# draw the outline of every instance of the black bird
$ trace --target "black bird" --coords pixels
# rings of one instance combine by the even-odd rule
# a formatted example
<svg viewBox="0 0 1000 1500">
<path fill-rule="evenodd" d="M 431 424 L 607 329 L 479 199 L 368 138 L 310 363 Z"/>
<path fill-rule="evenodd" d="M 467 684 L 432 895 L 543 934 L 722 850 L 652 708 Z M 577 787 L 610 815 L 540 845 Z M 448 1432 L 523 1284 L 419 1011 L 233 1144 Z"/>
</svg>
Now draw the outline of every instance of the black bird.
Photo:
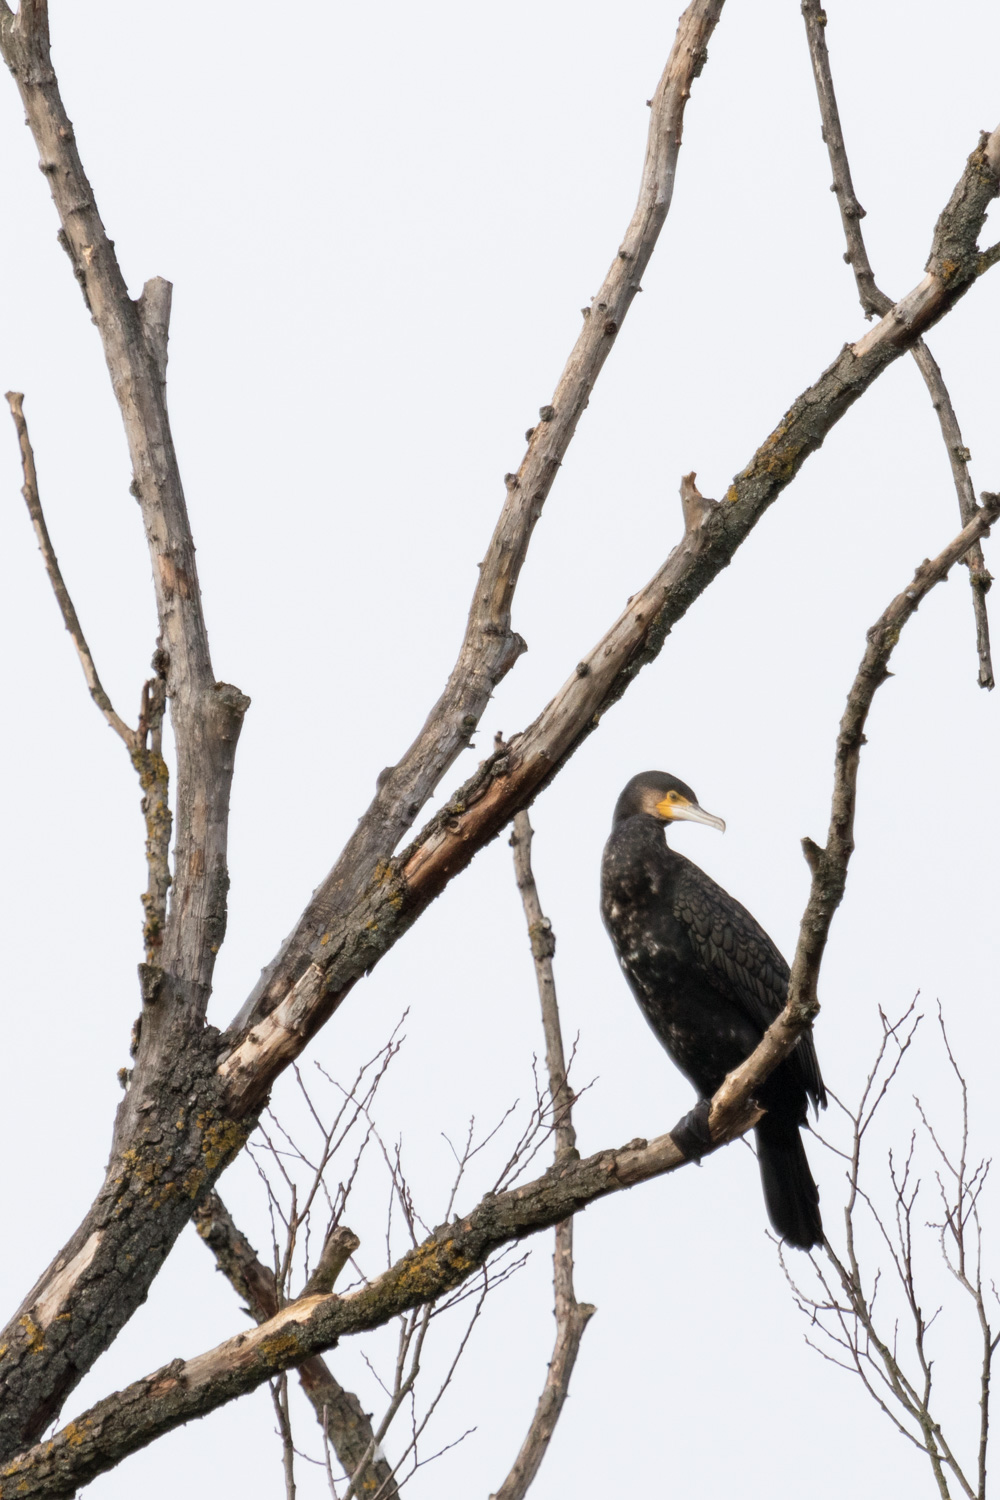
<svg viewBox="0 0 1000 1500">
<path fill-rule="evenodd" d="M 602 863 L 601 913 L 627 979 L 650 1026 L 677 1066 L 698 1090 L 700 1104 L 673 1133 L 688 1156 L 707 1144 L 708 1102 L 731 1070 L 748 1056 L 785 1005 L 789 968 L 773 943 L 747 910 L 688 859 L 668 847 L 664 827 L 672 821 L 693 821 L 725 831 L 725 822 L 703 810 L 689 786 L 664 772 L 644 772 L 632 778 L 619 797 Z M 823 1239 L 817 1192 L 799 1132 L 806 1122 L 808 1097 L 816 1108 L 827 1105 L 811 1034 L 804 1034 L 793 1051 L 762 1085 L 756 1099 L 767 1112 L 754 1130 L 767 1213 L 778 1236 L 807 1251 Z"/>
</svg>

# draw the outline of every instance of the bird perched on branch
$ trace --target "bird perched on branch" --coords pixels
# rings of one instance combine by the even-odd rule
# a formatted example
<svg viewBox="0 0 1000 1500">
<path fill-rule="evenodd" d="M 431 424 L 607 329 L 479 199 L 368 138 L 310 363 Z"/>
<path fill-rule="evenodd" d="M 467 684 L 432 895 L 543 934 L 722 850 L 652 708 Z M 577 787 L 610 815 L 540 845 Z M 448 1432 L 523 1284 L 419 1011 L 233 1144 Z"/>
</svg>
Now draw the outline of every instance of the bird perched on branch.
<svg viewBox="0 0 1000 1500">
<path fill-rule="evenodd" d="M 632 778 L 619 797 L 602 863 L 602 914 L 624 973 L 650 1026 L 675 1063 L 699 1092 L 699 1104 L 672 1133 L 686 1156 L 699 1156 L 709 1146 L 708 1103 L 727 1075 L 751 1053 L 785 1005 L 789 970 L 779 951 L 748 911 L 693 863 L 667 846 L 664 829 L 672 822 L 689 820 L 725 831 L 725 822 L 702 809 L 689 786 L 663 772 L 644 772 Z M 767 1213 L 776 1233 L 791 1244 L 807 1250 L 823 1240 L 817 1190 L 800 1136 L 809 1098 L 817 1109 L 827 1103 L 811 1034 L 806 1034 L 759 1088 L 756 1101 L 767 1111 L 754 1129 Z"/>
</svg>

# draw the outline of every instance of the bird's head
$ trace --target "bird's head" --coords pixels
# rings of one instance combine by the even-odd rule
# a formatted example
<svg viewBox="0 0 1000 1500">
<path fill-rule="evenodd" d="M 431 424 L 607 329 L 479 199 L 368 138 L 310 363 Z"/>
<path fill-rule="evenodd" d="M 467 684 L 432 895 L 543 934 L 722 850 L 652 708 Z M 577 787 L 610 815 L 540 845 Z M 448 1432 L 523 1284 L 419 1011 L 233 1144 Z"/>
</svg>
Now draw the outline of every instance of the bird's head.
<svg viewBox="0 0 1000 1500">
<path fill-rule="evenodd" d="M 634 776 L 628 783 L 619 797 L 614 816 L 615 823 L 632 816 L 643 814 L 654 818 L 663 825 L 677 821 L 688 821 L 703 824 L 724 832 L 726 826 L 723 820 L 701 808 L 691 788 L 674 776 L 656 771 L 647 771 Z"/>
</svg>

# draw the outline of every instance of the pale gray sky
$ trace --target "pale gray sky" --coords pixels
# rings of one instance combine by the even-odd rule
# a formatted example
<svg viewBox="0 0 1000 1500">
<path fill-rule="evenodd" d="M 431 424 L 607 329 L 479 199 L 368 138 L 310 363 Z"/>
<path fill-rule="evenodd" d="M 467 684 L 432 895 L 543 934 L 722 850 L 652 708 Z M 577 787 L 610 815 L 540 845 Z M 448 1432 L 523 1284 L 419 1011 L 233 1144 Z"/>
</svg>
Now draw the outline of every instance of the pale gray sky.
<svg viewBox="0 0 1000 1500">
<path fill-rule="evenodd" d="M 133 292 L 157 273 L 175 283 L 168 384 L 218 675 L 251 695 L 234 790 L 229 936 L 218 967 L 213 1020 L 230 1019 L 367 803 L 380 767 L 399 758 L 448 672 L 503 488 L 619 241 L 634 202 L 651 95 L 677 24 L 675 8 L 550 4 L 306 7 L 219 4 L 176 12 L 115 0 L 95 10 L 53 1 L 54 56 L 83 157 Z M 633 1006 L 596 913 L 598 861 L 617 791 L 635 771 L 656 765 L 684 777 L 729 831 L 683 830 L 676 843 L 749 906 L 790 956 L 808 881 L 798 839 L 825 834 L 836 723 L 871 622 L 959 525 L 945 454 L 916 367 L 901 360 L 852 411 L 534 810 L 536 875 L 558 935 L 557 978 L 579 1083 L 596 1080 L 577 1110 L 583 1152 L 671 1128 L 691 1097 Z M 673 212 L 532 543 L 513 620 L 531 648 L 492 702 L 468 765 L 533 716 L 681 534 L 678 476 L 694 468 L 705 494 L 720 495 L 791 401 L 864 327 L 843 250 L 797 5 L 732 0 L 688 109 Z M 577 1295 L 598 1305 L 534 1500 L 622 1493 L 759 1500 L 807 1489 L 812 1500 L 931 1495 L 930 1475 L 850 1379 L 810 1352 L 768 1239 L 754 1161 L 737 1145 L 706 1164 L 595 1206 L 579 1221 Z M 3 1296 L 14 1307 L 92 1199 L 105 1160 L 137 996 L 143 847 L 134 775 L 86 694 L 20 506 L 16 442 L 0 425 L 0 520 L 8 729 L 3 741 L 8 1076 L 0 1101 L 7 1230 L 0 1251 Z M 969 1075 L 982 1155 L 996 1140 L 997 698 L 978 691 L 968 583 L 961 572 L 920 609 L 874 709 L 861 777 L 857 854 L 825 968 L 817 1045 L 828 1083 L 852 1100 L 876 1041 L 876 1010 L 941 999 Z M 155 632 L 147 555 L 104 361 L 65 256 L 12 82 L 0 86 L 0 200 L 5 206 L 0 381 L 25 392 L 49 526 L 103 677 L 120 713 L 133 717 Z M 529 1095 L 531 1058 L 543 1042 L 505 840 L 487 850 L 345 1003 L 313 1054 L 346 1081 L 408 1006 L 407 1041 L 380 1102 L 385 1136 L 401 1134 L 422 1214 L 441 1219 L 451 1138 Z M 1000 12 L 983 0 L 938 4 L 831 4 L 828 39 L 872 261 L 883 288 L 898 295 L 920 280 L 934 223 L 979 136 L 1000 121 Z M 521 1277 L 494 1294 L 429 1446 L 478 1430 L 411 1483 L 411 1499 L 484 1496 L 500 1484 L 533 1409 L 551 1347 L 550 1239 L 538 1237 Z M 279 1496 L 282 1479 L 270 1401 L 262 1392 L 151 1447 L 93 1486 L 94 1496 Z M 188 1231 L 131 1326 L 68 1402 L 67 1418 L 114 1387 L 238 1329 L 237 1302 Z M 993 271 L 932 336 L 972 454 L 976 489 L 1000 489 L 997 364 L 1000 270 Z M 968 1448 L 975 1425 L 976 1375 L 944 1318 L 942 1360 L 954 1355 L 953 1403 Z M 375 1167 L 349 1218 L 378 1270 L 386 1192 Z M 254 1173 L 241 1163 L 220 1184 L 262 1249 L 267 1225 Z M 900 1095 L 897 1144 L 909 1136 L 908 1094 L 939 1098 L 939 1060 L 928 1044 Z M 811 1143 L 827 1225 L 837 1224 L 843 1194 L 837 1164 Z M 371 1407 L 378 1396 L 355 1348 L 330 1358 Z M 327 1493 L 322 1470 L 300 1465 L 302 1500 Z M 287 1080 L 274 1101 L 295 1116 Z"/>
</svg>

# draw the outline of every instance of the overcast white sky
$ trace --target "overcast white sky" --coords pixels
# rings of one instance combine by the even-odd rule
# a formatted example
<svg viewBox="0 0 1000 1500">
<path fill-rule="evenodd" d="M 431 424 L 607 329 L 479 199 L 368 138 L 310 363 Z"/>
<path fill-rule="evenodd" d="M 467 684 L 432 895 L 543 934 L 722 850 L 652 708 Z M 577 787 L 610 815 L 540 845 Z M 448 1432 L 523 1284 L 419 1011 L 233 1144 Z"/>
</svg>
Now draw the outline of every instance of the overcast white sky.
<svg viewBox="0 0 1000 1500">
<path fill-rule="evenodd" d="M 133 292 L 157 273 L 175 283 L 168 383 L 218 675 L 251 695 L 233 797 L 230 922 L 211 1017 L 226 1024 L 447 676 L 503 488 L 619 241 L 634 202 L 651 95 L 676 28 L 675 7 L 548 3 L 343 7 L 53 3 L 54 56 L 86 165 Z M 583 1152 L 671 1128 L 691 1094 L 645 1029 L 596 914 L 599 858 L 617 791 L 636 770 L 658 766 L 684 777 L 729 831 L 682 830 L 676 842 L 751 908 L 789 956 L 808 884 L 798 839 L 825 834 L 835 728 L 870 623 L 959 523 L 944 450 L 916 366 L 901 360 L 846 418 L 535 809 L 537 880 L 558 935 L 557 978 L 579 1083 L 596 1079 L 577 1111 Z M 677 479 L 694 468 L 705 494 L 720 495 L 793 399 L 864 326 L 843 252 L 797 5 L 730 0 L 689 106 L 673 208 L 655 257 L 536 532 L 514 613 L 530 649 L 490 705 L 469 764 L 530 720 L 681 534 Z M 768 1239 L 754 1161 L 738 1145 L 705 1164 L 591 1208 L 578 1224 L 578 1296 L 596 1303 L 566 1410 L 533 1495 L 859 1496 L 931 1495 L 930 1474 L 849 1378 L 810 1351 Z M 20 503 L 16 441 L 0 424 L 0 513 L 5 693 L 3 902 L 8 982 L 2 1289 L 11 1308 L 73 1228 L 98 1187 L 137 1001 L 143 837 L 133 773 L 85 691 Z M 817 1047 L 831 1087 L 852 1100 L 875 1044 L 878 1011 L 941 1000 L 969 1077 L 981 1155 L 997 1138 L 997 699 L 978 690 L 969 590 L 962 572 L 922 606 L 873 713 L 862 774 L 856 859 L 824 973 Z M 120 713 L 132 718 L 156 633 L 148 561 L 104 360 L 66 260 L 12 82 L 0 86 L 0 200 L 4 205 L 0 386 L 25 391 L 49 525 L 104 680 Z M 508 848 L 498 840 L 351 996 L 315 1045 L 314 1057 L 346 1081 L 409 1006 L 406 1044 L 380 1100 L 382 1132 L 401 1136 L 420 1210 L 431 1225 L 443 1217 L 451 1137 L 527 1098 L 541 1031 Z M 829 41 L 872 261 L 882 287 L 898 295 L 920 280 L 934 222 L 979 135 L 1000 120 L 1000 12 L 984 0 L 940 4 L 830 3 Z M 538 1238 L 520 1278 L 495 1293 L 429 1446 L 478 1430 L 412 1482 L 412 1498 L 486 1496 L 501 1483 L 533 1409 L 552 1341 L 549 1238 Z M 279 1496 L 283 1482 L 268 1396 L 262 1392 L 152 1447 L 94 1485 L 94 1496 Z M 68 1402 L 67 1418 L 112 1388 L 235 1332 L 242 1315 L 194 1233 L 186 1232 L 133 1324 Z M 992 272 L 929 339 L 952 389 L 979 489 L 1000 489 L 997 363 L 1000 270 Z M 941 1315 L 946 1404 L 970 1453 L 979 1389 L 956 1325 Z M 351 1214 L 366 1270 L 380 1268 L 386 1184 L 374 1166 Z M 897 1146 L 909 1137 L 911 1092 L 946 1107 L 929 1031 L 893 1124 Z M 262 1250 L 267 1224 L 254 1172 L 240 1163 L 220 1185 Z M 843 1194 L 837 1162 L 811 1143 L 827 1225 L 837 1225 Z M 330 1360 L 372 1407 L 378 1394 L 355 1348 Z M 323 1473 L 300 1464 L 303 1500 L 327 1493 Z M 306 1414 L 299 1440 L 318 1452 Z"/>
</svg>

